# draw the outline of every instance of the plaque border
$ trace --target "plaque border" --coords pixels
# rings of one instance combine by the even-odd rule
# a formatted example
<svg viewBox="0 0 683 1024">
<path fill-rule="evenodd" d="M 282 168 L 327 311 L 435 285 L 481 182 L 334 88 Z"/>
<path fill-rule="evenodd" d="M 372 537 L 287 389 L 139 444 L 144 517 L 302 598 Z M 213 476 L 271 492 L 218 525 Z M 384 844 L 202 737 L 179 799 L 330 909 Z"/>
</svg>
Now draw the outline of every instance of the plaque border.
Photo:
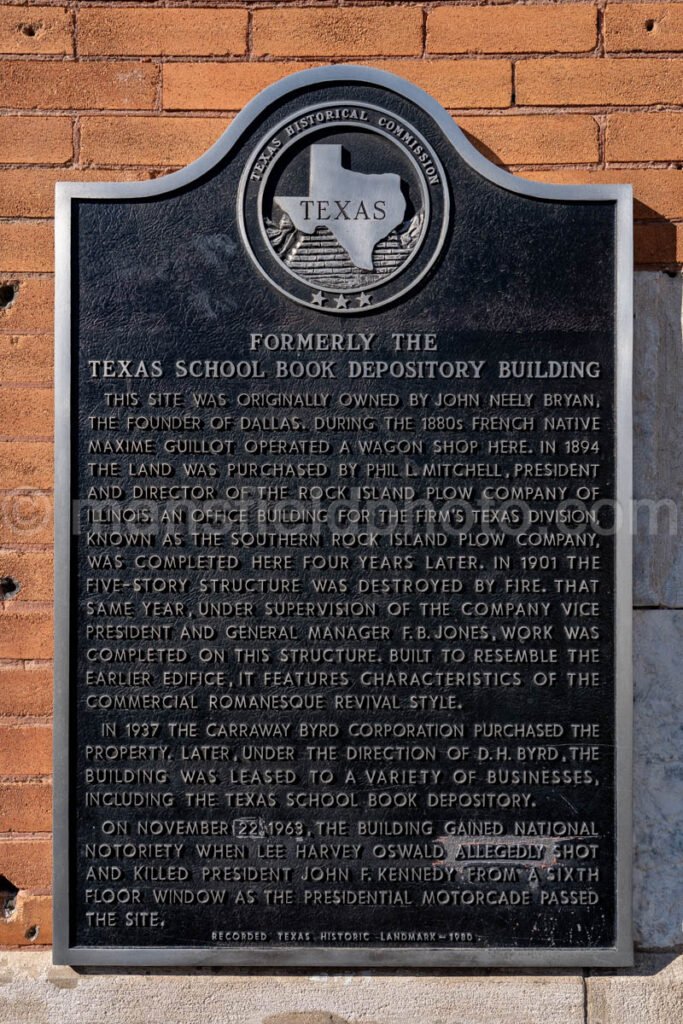
<svg viewBox="0 0 683 1024">
<path fill-rule="evenodd" d="M 566 968 L 631 966 L 633 962 L 632 919 L 632 377 L 633 243 L 632 189 L 630 185 L 554 185 L 521 179 L 493 164 L 476 150 L 446 111 L 432 96 L 403 78 L 374 68 L 337 64 L 291 74 L 259 93 L 236 117 L 214 145 L 193 163 L 164 177 L 140 182 L 59 182 L 56 186 L 55 223 L 55 448 L 54 516 L 55 520 L 54 779 L 53 817 L 54 839 L 53 900 L 54 912 L 53 963 L 83 967 L 243 967 L 414 968 Z M 590 948 L 521 949 L 509 947 L 464 948 L 424 947 L 318 947 L 258 948 L 97 946 L 81 947 L 70 944 L 70 798 L 69 775 L 70 704 L 69 660 L 71 503 L 71 311 L 72 199 L 132 199 L 158 196 L 188 185 L 210 170 L 232 149 L 246 129 L 272 105 L 309 87 L 342 82 L 381 87 L 410 100 L 430 115 L 461 157 L 480 175 L 502 188 L 526 197 L 573 202 L 615 202 L 615 363 L 616 497 L 622 517 L 615 541 L 615 675 L 616 945 Z"/>
</svg>

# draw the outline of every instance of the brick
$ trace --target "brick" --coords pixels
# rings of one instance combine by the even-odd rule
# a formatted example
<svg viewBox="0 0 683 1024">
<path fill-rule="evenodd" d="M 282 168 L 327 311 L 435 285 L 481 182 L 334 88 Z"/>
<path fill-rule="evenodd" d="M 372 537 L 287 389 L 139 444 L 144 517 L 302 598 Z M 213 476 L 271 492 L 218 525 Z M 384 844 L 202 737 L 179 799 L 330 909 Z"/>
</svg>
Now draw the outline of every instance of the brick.
<svg viewBox="0 0 683 1024">
<path fill-rule="evenodd" d="M 258 62 L 242 63 L 236 62 L 218 63 L 206 62 L 196 63 L 174 62 L 165 64 L 163 68 L 163 106 L 169 110 L 239 110 L 261 90 L 288 75 L 313 65 L 293 62 Z"/>
<path fill-rule="evenodd" d="M 119 164 L 166 166 L 183 166 L 198 157 L 212 145 L 230 122 L 225 118 L 136 116 L 138 117 L 84 117 L 81 123 L 81 159 L 84 163 L 104 165 Z"/>
<path fill-rule="evenodd" d="M 509 106 L 512 98 L 512 73 L 511 62 L 506 60 L 479 60 L 453 61 L 444 59 L 436 61 L 373 61 L 374 66 L 410 80 L 435 97 L 442 105 L 452 108 L 484 109 Z"/>
<path fill-rule="evenodd" d="M 73 158 L 72 123 L 71 118 L 54 116 L 17 116 L 7 115 L 0 118 L 0 162 L 18 164 L 27 163 L 64 164 Z"/>
<path fill-rule="evenodd" d="M 0 724 L 0 776 L 12 777 L 50 775 L 52 770 L 52 731 L 49 725 L 36 724 L 28 725 L 10 725 Z"/>
<path fill-rule="evenodd" d="M 48 896 L 40 896 L 24 893 L 18 893 L 14 912 L 6 917 L 0 916 L 0 945 L 9 946 L 51 945 L 52 941 L 52 898 Z"/>
<path fill-rule="evenodd" d="M 19 589 L 15 596 L 11 597 L 12 607 L 23 602 L 51 602 L 53 597 L 54 560 L 52 551 L 26 551 L 0 548 L 0 579 L 8 577 L 17 582 Z"/>
<path fill-rule="evenodd" d="M 683 224 L 675 224 L 664 222 L 655 222 L 647 224 L 636 224 L 634 228 L 635 263 L 640 266 L 658 266 L 683 263 Z"/>
<path fill-rule="evenodd" d="M 661 161 L 680 160 L 683 149 L 683 113 L 676 112 L 615 113 L 608 116 L 606 135 L 606 160 L 611 161 Z"/>
<path fill-rule="evenodd" d="M 150 63 L 134 62 L 74 62 L 16 60 L 0 62 L 0 107 L 35 109 L 151 109 L 155 102 L 158 69 Z"/>
<path fill-rule="evenodd" d="M 0 223 L 0 273 L 25 271 L 32 272 L 50 271 L 53 267 L 54 257 L 53 225 L 51 221 L 19 221 Z"/>
<path fill-rule="evenodd" d="M 520 61 L 517 65 L 517 103 L 521 105 L 555 105 L 566 106 L 589 105 L 631 105 L 640 106 L 659 103 L 672 104 L 683 103 L 683 59 L 606 58 L 602 59 L 589 58 L 559 59 L 533 59 Z"/>
<path fill-rule="evenodd" d="M 42 6 L 22 7 L 1 5 L 0 10 L 0 54 L 73 54 L 73 37 L 71 17 L 65 8 Z"/>
<path fill-rule="evenodd" d="M 593 49 L 597 42 L 597 11 L 592 4 L 563 4 L 522 6 L 518 4 L 500 7 L 439 7 L 429 12 L 427 24 L 427 48 L 429 52 L 442 54 L 461 53 L 587 52 Z"/>
<path fill-rule="evenodd" d="M 14 490 L 0 490 L 0 544 L 7 547 L 25 545 L 47 545 L 53 543 L 53 493 L 48 490 L 30 489 L 21 485 Z"/>
<path fill-rule="evenodd" d="M 526 177 L 536 180 L 565 184 L 632 184 L 634 188 L 634 217 L 639 220 L 668 218 L 683 219 L 683 170 L 638 169 L 616 169 L 608 168 L 604 170 L 592 169 L 582 169 L 538 171 L 524 172 Z"/>
<path fill-rule="evenodd" d="M 54 395 L 50 388 L 3 387 L 0 391 L 0 436 L 16 438 L 47 437 L 52 436 Z"/>
<path fill-rule="evenodd" d="M 53 675 L 51 666 L 29 666 L 1 665 L 0 670 L 0 714 L 41 716 L 51 714 L 52 704 Z"/>
<path fill-rule="evenodd" d="M 32 442 L 0 441 L 0 464 L 3 468 L 2 483 L 4 488 L 52 488 L 53 480 L 53 463 L 52 446 L 47 442 Z"/>
<path fill-rule="evenodd" d="M 305 8 L 256 10 L 253 14 L 253 51 L 257 55 L 304 57 L 308 56 L 323 57 L 387 55 L 418 55 L 422 49 L 422 11 L 416 8 L 380 6 L 381 7 Z"/>
<path fill-rule="evenodd" d="M 50 383 L 53 378 L 53 344 L 51 338 L 40 336 L 0 336 L 0 384 L 21 383 Z"/>
<path fill-rule="evenodd" d="M 0 832 L 6 833 L 23 832 L 49 832 L 51 828 L 51 812 L 52 788 L 49 783 L 7 783 L 0 786 Z"/>
<path fill-rule="evenodd" d="M 0 275 L 0 333 L 46 332 L 52 330 L 54 294 L 54 281 L 50 278 L 29 278 L 23 279 L 10 275 Z M 5 298 L 5 291 L 9 288 L 14 290 L 14 296 L 9 300 Z"/>
<path fill-rule="evenodd" d="M 55 183 L 59 181 L 101 181 L 104 176 L 101 171 L 78 168 L 36 168 L 4 169 L 0 168 L 0 217 L 52 217 L 54 210 Z M 120 181 L 147 179 L 149 174 L 142 170 L 107 170 L 106 179 Z M 117 123 L 122 127 L 125 121 L 122 117 Z"/>
<path fill-rule="evenodd" d="M 99 8 L 82 8 L 78 13 L 78 48 L 81 55 L 215 55 L 219 56 L 240 55 L 246 53 L 248 16 L 246 10 L 232 9 L 141 9 L 135 8 L 115 9 Z"/>
<path fill-rule="evenodd" d="M 40 890 L 50 886 L 52 864 L 51 843 L 44 839 L 35 840 L 11 839 L 9 840 L 0 840 L 0 872 L 18 889 Z"/>
<path fill-rule="evenodd" d="M 574 162 L 596 162 L 599 156 L 598 127 L 594 118 L 584 115 L 555 115 L 470 117 L 459 117 L 457 123 L 486 157 L 496 163 L 511 164 L 556 164 Z"/>
<path fill-rule="evenodd" d="M 247 63 L 191 63 L 175 62 L 164 65 L 164 105 L 166 109 L 227 110 L 239 109 L 260 90 L 287 75 L 313 65 L 272 61 Z M 444 60 L 436 61 L 403 60 L 371 62 L 374 66 L 411 80 L 433 95 L 445 106 L 479 109 L 510 106 L 512 92 L 511 62 L 506 60 L 459 61 Z"/>
<path fill-rule="evenodd" d="M 164 66 L 164 105 L 167 110 L 182 110 L 228 111 L 239 110 L 261 89 L 311 65 L 274 61 L 239 63 L 196 63 L 172 62 Z M 446 106 L 479 110 L 510 105 L 512 97 L 512 69 L 510 60 L 374 60 L 371 66 L 409 79 L 428 91 Z"/>
<path fill-rule="evenodd" d="M 609 3 L 606 9 L 605 24 L 605 42 L 607 51 L 632 52 L 683 51 L 683 9 L 679 3 L 653 4 L 646 3 L 630 4 L 617 4 Z"/>
<path fill-rule="evenodd" d="M 4 602 L 4 607 L 0 609 L 0 633 L 0 658 L 13 659 L 42 660 L 51 658 L 53 651 L 53 625 L 51 611 L 24 610 L 14 602 Z"/>
</svg>

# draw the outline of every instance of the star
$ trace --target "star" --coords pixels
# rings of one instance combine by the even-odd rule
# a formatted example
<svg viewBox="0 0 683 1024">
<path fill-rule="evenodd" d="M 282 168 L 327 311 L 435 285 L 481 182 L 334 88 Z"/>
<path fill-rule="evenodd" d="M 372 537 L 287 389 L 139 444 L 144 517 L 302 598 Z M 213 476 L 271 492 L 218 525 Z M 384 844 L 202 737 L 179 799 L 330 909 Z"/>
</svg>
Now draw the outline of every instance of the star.
<svg viewBox="0 0 683 1024">
<path fill-rule="evenodd" d="M 359 308 L 364 307 L 370 306 L 371 299 L 366 293 L 362 292 L 358 297 Z"/>
<path fill-rule="evenodd" d="M 321 291 L 317 291 L 319 292 L 313 294 L 311 300 L 313 304 L 319 306 L 323 306 L 326 300 L 325 297 Z"/>
<path fill-rule="evenodd" d="M 348 306 L 348 301 L 345 295 L 341 294 L 337 296 L 336 304 L 336 308 L 341 309 L 346 309 Z"/>
</svg>

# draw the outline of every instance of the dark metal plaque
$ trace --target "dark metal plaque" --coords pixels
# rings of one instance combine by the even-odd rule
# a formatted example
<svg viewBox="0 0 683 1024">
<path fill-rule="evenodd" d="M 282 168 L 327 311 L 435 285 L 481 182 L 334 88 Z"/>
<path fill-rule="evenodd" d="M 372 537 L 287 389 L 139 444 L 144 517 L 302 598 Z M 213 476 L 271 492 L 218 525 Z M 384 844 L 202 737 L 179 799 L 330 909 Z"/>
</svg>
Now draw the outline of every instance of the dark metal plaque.
<svg viewBox="0 0 683 1024">
<path fill-rule="evenodd" d="M 617 965 L 630 961 L 630 191 L 622 187 L 553 187 L 516 179 L 481 158 L 435 101 L 397 77 L 348 66 L 300 73 L 259 95 L 204 157 L 182 171 L 149 183 L 58 185 L 57 226 L 56 914 L 55 959 L 78 965 Z"/>
</svg>

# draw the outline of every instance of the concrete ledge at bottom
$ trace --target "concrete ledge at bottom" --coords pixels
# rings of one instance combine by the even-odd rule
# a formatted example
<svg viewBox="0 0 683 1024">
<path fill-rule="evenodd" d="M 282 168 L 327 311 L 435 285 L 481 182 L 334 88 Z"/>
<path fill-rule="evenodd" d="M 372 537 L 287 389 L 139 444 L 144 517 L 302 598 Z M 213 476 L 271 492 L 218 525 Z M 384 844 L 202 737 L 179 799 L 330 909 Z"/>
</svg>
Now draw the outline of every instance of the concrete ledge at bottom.
<svg viewBox="0 0 683 1024">
<path fill-rule="evenodd" d="M 68 967 L 52 967 L 50 952 L 36 950 L 0 953 L 0 1024 L 584 1024 L 584 986 L 581 974 L 565 971 L 533 973 L 498 972 L 478 975 L 475 971 L 413 976 L 404 971 L 377 973 L 366 972 L 320 973 L 304 971 L 282 974 L 252 971 L 242 973 L 181 971 L 80 974 Z"/>
<path fill-rule="evenodd" d="M 634 969 L 591 971 L 586 980 L 587 1002 L 584 1008 L 584 983 L 580 974 L 568 972 L 465 972 L 413 975 L 403 971 L 379 973 L 363 972 L 270 974 L 253 970 L 236 973 L 207 971 L 107 972 L 81 974 L 67 967 L 52 967 L 50 952 L 33 950 L 0 953 L 0 1024 L 680 1024 L 683 1020 L 683 956 L 671 954 L 639 954 Z"/>
<path fill-rule="evenodd" d="M 587 1024 L 680 1024 L 683 1020 L 683 956 L 672 954 L 641 954 L 636 957 L 636 966 L 632 969 L 620 969 L 613 972 L 592 971 L 587 980 Z"/>
</svg>

